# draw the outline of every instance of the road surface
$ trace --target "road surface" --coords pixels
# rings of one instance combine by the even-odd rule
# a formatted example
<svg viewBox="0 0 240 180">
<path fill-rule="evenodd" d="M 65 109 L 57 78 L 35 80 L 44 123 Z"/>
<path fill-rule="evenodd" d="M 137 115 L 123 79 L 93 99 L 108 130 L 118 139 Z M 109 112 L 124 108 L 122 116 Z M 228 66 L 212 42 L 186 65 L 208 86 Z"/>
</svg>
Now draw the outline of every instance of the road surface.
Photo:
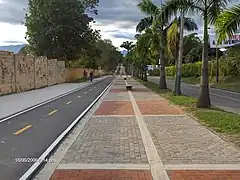
<svg viewBox="0 0 240 180">
<path fill-rule="evenodd" d="M 97 82 L 78 91 L 46 104 L 42 106 L 25 113 L 1 123 L 0 124 L 0 180 L 17 180 L 24 174 L 33 163 L 16 162 L 22 160 L 17 158 L 38 158 L 69 125 L 81 114 L 107 86 L 114 78 L 110 77 L 98 82 Z M 33 159 L 27 159 L 30 161 Z"/>
<path fill-rule="evenodd" d="M 235 113 L 240 114 L 240 93 L 237 93 L 223 90 L 212 88 L 210 88 L 210 97 L 212 105 L 213 105 L 227 111 Z M 199 86 L 191 84 L 187 84 L 182 82 L 181 85 L 181 90 L 183 95 L 185 95 L 197 98 L 199 95 Z M 167 84 L 168 88 L 172 90 L 174 86 L 174 82 L 175 81 L 167 79 Z M 158 83 L 159 81 L 159 77 L 148 77 L 148 80 L 154 82 L 154 83 Z"/>
</svg>

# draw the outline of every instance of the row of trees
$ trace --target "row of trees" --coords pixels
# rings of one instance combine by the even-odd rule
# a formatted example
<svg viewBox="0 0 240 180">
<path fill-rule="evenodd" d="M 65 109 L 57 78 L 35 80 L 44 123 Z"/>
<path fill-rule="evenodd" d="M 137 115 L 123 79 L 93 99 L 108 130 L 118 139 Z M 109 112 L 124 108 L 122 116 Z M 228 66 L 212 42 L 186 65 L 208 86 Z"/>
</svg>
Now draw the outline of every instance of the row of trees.
<svg viewBox="0 0 240 180">
<path fill-rule="evenodd" d="M 106 70 L 109 70 L 114 68 L 123 57 L 116 47 L 113 46 L 111 40 L 104 40 L 101 38 L 100 31 L 91 29 L 91 23 L 94 23 L 93 15 L 97 15 L 97 8 L 99 0 L 50 0 L 46 1 L 42 0 L 29 0 L 28 11 L 25 17 L 25 24 L 27 28 L 26 38 L 29 44 L 21 52 L 41 56 L 46 56 L 50 59 L 54 59 L 65 60 L 67 65 L 73 67 L 80 66 L 84 66 L 87 68 L 96 68 L 100 66 Z"/>
<path fill-rule="evenodd" d="M 213 25 L 217 29 L 218 43 L 220 43 L 235 32 L 237 31 L 240 21 L 240 6 L 236 5 L 230 9 L 226 9 L 229 0 L 202 0 L 198 1 L 190 0 L 169 0 L 159 6 L 155 4 L 150 0 L 143 0 L 138 4 L 138 8 L 146 15 L 135 28 L 140 33 L 135 36 L 137 40 L 136 44 L 130 49 L 125 61 L 126 63 L 131 62 L 132 69 L 135 69 L 134 74 L 147 81 L 146 66 L 148 63 L 160 64 L 160 75 L 159 86 L 162 90 L 167 88 L 166 81 L 165 68 L 166 64 L 176 64 L 176 70 L 174 94 L 179 95 L 181 94 L 180 86 L 181 80 L 181 65 L 183 60 L 188 62 L 193 61 L 198 58 L 199 52 L 202 52 L 202 59 L 201 86 L 199 98 L 196 106 L 202 108 L 207 108 L 211 106 L 209 94 L 208 68 L 209 50 L 209 38 L 208 27 Z M 191 31 L 197 30 L 198 28 L 195 22 L 190 18 L 185 17 L 190 13 L 201 16 L 203 21 L 203 41 L 196 37 L 196 34 L 191 34 L 185 37 L 183 35 L 184 30 Z M 189 49 L 182 47 L 186 47 L 186 43 L 193 43 Z M 158 59 L 160 59 L 160 63 L 157 63 Z"/>
</svg>

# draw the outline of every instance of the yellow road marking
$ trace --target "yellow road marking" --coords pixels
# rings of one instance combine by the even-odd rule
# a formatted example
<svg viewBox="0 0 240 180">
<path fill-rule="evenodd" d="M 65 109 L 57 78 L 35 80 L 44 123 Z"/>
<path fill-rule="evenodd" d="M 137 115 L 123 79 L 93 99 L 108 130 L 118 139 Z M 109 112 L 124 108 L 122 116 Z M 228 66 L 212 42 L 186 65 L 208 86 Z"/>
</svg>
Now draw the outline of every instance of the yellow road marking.
<svg viewBox="0 0 240 180">
<path fill-rule="evenodd" d="M 32 125 L 27 125 L 29 126 L 26 126 L 23 128 L 15 132 L 14 135 L 18 135 L 23 132 L 32 127 Z"/>
<path fill-rule="evenodd" d="M 76 97 L 79 98 L 81 98 L 81 96 Z"/>
<path fill-rule="evenodd" d="M 58 111 L 59 110 L 55 110 L 53 111 L 48 114 L 49 116 L 52 115 Z"/>
<path fill-rule="evenodd" d="M 70 101 L 65 104 L 71 104 L 73 102 L 71 101 Z"/>
</svg>

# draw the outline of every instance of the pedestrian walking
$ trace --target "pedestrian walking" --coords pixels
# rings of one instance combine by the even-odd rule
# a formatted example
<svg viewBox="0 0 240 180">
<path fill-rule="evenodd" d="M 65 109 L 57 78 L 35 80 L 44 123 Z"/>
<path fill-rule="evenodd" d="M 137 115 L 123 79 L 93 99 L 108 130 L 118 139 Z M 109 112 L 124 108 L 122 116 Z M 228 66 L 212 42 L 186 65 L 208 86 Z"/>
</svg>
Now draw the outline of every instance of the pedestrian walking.
<svg viewBox="0 0 240 180">
<path fill-rule="evenodd" d="M 90 80 L 92 83 L 93 79 L 93 72 L 91 70 L 90 75 Z"/>
</svg>

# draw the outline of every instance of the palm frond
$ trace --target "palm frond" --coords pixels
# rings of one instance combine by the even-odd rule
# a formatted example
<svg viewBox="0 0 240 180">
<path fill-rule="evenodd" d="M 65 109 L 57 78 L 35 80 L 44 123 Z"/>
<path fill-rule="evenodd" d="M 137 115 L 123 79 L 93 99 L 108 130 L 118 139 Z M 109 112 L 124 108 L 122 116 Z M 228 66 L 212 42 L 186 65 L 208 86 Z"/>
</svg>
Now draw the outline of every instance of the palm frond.
<svg viewBox="0 0 240 180">
<path fill-rule="evenodd" d="M 164 17 L 169 17 L 175 14 L 177 11 L 182 10 L 185 14 L 189 12 L 195 12 L 193 13 L 205 11 L 200 6 L 196 6 L 199 4 L 194 2 L 197 0 L 167 0 L 163 7 L 162 12 Z"/>
<path fill-rule="evenodd" d="M 172 24 L 169 28 L 167 32 L 167 48 L 169 53 L 171 57 L 174 57 L 174 53 L 175 54 L 177 50 L 176 48 L 176 44 L 178 44 L 178 41 L 179 37 L 178 39 L 179 34 L 178 29 L 178 23 L 176 19 L 175 19 Z"/>
<path fill-rule="evenodd" d="M 188 31 L 191 31 L 198 30 L 198 27 L 194 20 L 191 18 L 184 17 L 184 29 Z M 180 26 L 180 16 L 178 20 L 179 25 L 177 26 Z"/>
<path fill-rule="evenodd" d="M 210 24 L 214 24 L 215 23 L 217 18 L 221 12 L 225 9 L 226 9 L 228 2 L 230 2 L 230 0 L 209 0 L 209 3 L 207 7 L 208 20 Z"/>
<path fill-rule="evenodd" d="M 236 5 L 231 8 L 227 10 L 224 11 L 218 18 L 215 25 L 216 25 L 218 37 L 218 43 L 220 43 L 225 40 L 226 40 L 227 37 L 231 37 L 238 29 L 240 25 L 240 5 Z"/>
<path fill-rule="evenodd" d="M 146 17 L 142 19 L 141 20 L 136 27 L 136 31 L 141 33 L 143 31 L 149 28 L 150 28 L 151 24 L 152 26 L 153 21 L 153 17 L 151 15 L 150 17 Z"/>
<path fill-rule="evenodd" d="M 141 11 L 147 15 L 155 17 L 156 15 L 160 13 L 160 8 L 156 5 L 150 0 L 142 0 L 142 2 L 140 2 L 137 6 Z"/>
</svg>

